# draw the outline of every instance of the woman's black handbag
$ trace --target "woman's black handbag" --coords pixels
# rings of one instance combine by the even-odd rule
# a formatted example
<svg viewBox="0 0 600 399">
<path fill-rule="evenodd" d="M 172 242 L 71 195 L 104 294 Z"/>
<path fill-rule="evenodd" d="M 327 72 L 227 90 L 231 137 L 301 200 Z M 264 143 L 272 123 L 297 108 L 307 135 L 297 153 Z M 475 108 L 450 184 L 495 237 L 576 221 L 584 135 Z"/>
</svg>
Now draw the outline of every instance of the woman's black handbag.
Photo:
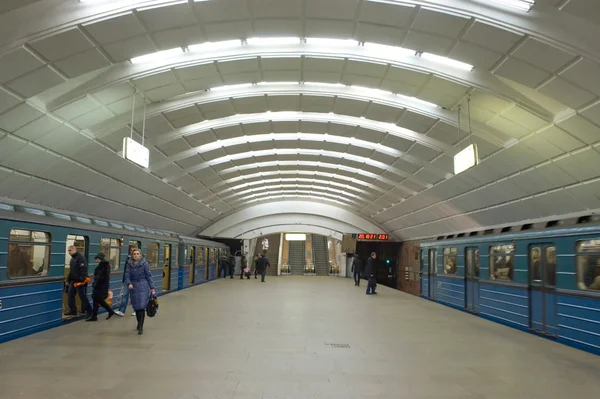
<svg viewBox="0 0 600 399">
<path fill-rule="evenodd" d="M 154 317 L 157 313 L 159 306 L 157 298 L 155 295 L 151 295 L 151 296 L 147 304 L 146 311 L 148 317 Z"/>
</svg>

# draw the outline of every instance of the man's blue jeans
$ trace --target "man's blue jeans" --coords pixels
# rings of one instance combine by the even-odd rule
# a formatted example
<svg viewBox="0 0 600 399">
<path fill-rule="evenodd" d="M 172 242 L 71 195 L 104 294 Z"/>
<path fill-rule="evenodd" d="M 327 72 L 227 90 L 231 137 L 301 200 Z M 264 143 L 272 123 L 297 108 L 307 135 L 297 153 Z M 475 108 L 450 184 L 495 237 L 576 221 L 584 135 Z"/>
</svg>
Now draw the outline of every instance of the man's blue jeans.
<svg viewBox="0 0 600 399">
<path fill-rule="evenodd" d="M 125 313 L 129 300 L 129 290 L 128 286 L 124 283 L 123 282 L 121 298 L 121 302 L 119 307 L 119 311 L 123 313 Z"/>
</svg>

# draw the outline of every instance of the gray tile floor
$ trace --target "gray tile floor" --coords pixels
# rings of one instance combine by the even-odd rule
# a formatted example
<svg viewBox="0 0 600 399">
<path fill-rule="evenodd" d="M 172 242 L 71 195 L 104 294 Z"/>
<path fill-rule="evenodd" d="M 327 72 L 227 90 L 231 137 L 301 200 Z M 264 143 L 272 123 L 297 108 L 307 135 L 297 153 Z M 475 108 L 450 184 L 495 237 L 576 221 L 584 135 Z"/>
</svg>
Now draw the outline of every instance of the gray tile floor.
<svg viewBox="0 0 600 399">
<path fill-rule="evenodd" d="M 144 336 L 135 335 L 135 317 L 116 318 L 106 321 L 104 314 L 98 323 L 79 322 L 0 345 L 0 398 L 215 399 L 264 399 L 297 398 L 382 399 L 386 398 L 435 399 L 512 399 L 593 398 L 600 392 L 600 357 L 589 354 L 527 334 L 384 287 L 376 297 L 365 296 L 363 286 L 356 288 L 350 279 L 307 277 L 270 278 L 263 285 L 257 280 L 221 280 L 162 297 L 158 317 L 147 320 Z M 326 344 L 349 344 L 350 348 L 333 348 Z"/>
</svg>

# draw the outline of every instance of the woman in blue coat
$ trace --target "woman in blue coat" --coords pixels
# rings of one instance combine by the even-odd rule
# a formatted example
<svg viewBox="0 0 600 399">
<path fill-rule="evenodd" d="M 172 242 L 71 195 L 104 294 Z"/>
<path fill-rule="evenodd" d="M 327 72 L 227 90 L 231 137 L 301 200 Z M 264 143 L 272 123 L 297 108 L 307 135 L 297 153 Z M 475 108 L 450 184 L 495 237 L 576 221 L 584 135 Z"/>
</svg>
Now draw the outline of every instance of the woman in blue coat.
<svg viewBox="0 0 600 399">
<path fill-rule="evenodd" d="M 125 277 L 125 283 L 129 287 L 132 306 L 135 311 L 138 324 L 137 329 L 139 335 L 143 334 L 143 326 L 145 318 L 145 311 L 149 298 L 150 293 L 154 294 L 155 292 L 148 263 L 141 253 L 139 249 L 134 249 L 132 253 L 133 262 L 131 262 L 126 270 Z"/>
</svg>

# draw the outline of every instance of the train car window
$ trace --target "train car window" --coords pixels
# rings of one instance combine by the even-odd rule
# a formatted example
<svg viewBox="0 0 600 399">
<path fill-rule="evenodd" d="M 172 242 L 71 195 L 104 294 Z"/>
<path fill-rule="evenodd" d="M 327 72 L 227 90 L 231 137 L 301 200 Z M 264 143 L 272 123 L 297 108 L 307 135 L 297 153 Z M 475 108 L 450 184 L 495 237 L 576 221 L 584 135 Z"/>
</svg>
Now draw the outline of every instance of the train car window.
<svg viewBox="0 0 600 399">
<path fill-rule="evenodd" d="M 105 255 L 111 266 L 111 271 L 116 271 L 120 269 L 120 253 L 121 249 L 120 244 L 120 240 L 113 238 L 101 238 L 100 243 L 100 249 Z"/>
<path fill-rule="evenodd" d="M 10 279 L 18 278 L 37 277 L 47 276 L 49 271 L 50 261 L 50 247 L 51 239 L 50 234 L 45 232 L 16 229 L 10 231 L 8 250 L 7 275 Z"/>
<path fill-rule="evenodd" d="M 457 248 L 444 248 L 443 252 L 444 274 L 456 274 L 457 266 Z"/>
<path fill-rule="evenodd" d="M 158 268 L 159 258 L 160 244 L 155 242 L 149 242 L 147 246 L 147 248 L 146 259 L 148 263 L 150 268 Z"/>
<path fill-rule="evenodd" d="M 81 254 L 87 259 L 88 251 L 87 253 L 88 248 L 89 238 L 85 236 L 67 235 L 66 245 L 65 250 L 65 268 L 67 269 L 70 267 L 71 255 L 69 255 L 68 250 L 69 246 L 74 246 L 76 248 L 77 252 Z"/>
<path fill-rule="evenodd" d="M 214 248 L 209 248 L 208 251 L 208 263 L 212 265 L 216 263 L 217 261 L 216 257 L 217 255 L 217 250 Z"/>
<path fill-rule="evenodd" d="M 492 280 L 507 281 L 512 281 L 514 277 L 514 258 L 515 246 L 512 244 L 506 244 L 504 245 L 490 246 L 490 277 Z"/>
<path fill-rule="evenodd" d="M 556 284 L 556 246 L 550 246 L 546 248 L 546 266 L 545 270 L 546 278 L 545 276 L 546 285 L 555 286 Z"/>
<path fill-rule="evenodd" d="M 576 245 L 577 283 L 578 288 L 582 290 L 591 290 L 600 291 L 600 239 L 578 241 Z"/>
<path fill-rule="evenodd" d="M 532 247 L 530 250 L 530 257 L 531 277 L 532 282 L 540 282 L 542 277 L 541 272 L 541 247 Z"/>
<path fill-rule="evenodd" d="M 177 244 L 175 244 L 172 248 L 172 261 L 171 266 L 177 268 L 178 268 L 179 264 L 179 257 L 178 259 L 179 248 Z"/>
<path fill-rule="evenodd" d="M 206 262 L 206 248 L 202 247 L 199 247 L 198 249 L 197 260 L 197 265 L 200 266 L 205 266 Z"/>
<path fill-rule="evenodd" d="M 479 271 L 480 267 L 479 260 L 479 249 L 475 248 L 467 248 L 466 253 L 466 257 L 467 277 L 473 277 L 479 278 Z"/>
</svg>

